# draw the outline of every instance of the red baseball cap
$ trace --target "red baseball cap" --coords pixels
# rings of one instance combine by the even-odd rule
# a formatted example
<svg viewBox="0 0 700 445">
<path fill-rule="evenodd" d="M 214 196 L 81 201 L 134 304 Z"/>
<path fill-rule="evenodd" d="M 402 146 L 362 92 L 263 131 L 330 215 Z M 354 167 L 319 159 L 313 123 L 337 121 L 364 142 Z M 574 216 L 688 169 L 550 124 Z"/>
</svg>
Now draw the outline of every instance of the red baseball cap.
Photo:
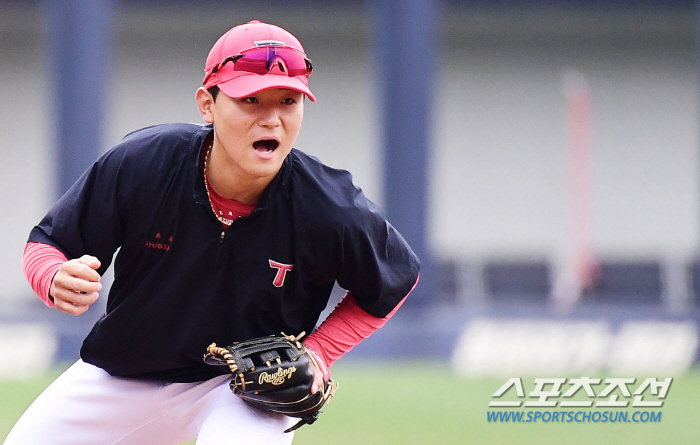
<svg viewBox="0 0 700 445">
<path fill-rule="evenodd" d="M 312 70 L 311 62 L 306 56 L 302 45 L 291 33 L 277 26 L 257 21 L 252 21 L 232 28 L 220 37 L 210 51 L 206 60 L 203 84 L 206 89 L 216 85 L 228 96 L 234 98 L 246 97 L 262 90 L 273 88 L 288 88 L 305 94 L 312 102 L 316 100 L 309 88 L 308 77 Z"/>
</svg>

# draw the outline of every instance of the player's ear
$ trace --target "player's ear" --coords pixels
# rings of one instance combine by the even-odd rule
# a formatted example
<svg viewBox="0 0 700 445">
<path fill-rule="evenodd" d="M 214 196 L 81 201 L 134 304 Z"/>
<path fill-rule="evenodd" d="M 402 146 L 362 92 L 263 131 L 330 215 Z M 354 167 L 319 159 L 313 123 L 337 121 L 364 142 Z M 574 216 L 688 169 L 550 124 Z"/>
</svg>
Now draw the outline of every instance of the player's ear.
<svg viewBox="0 0 700 445">
<path fill-rule="evenodd" d="M 199 111 L 202 117 L 205 122 L 210 124 L 214 122 L 213 114 L 211 109 L 215 101 L 214 98 L 209 91 L 207 91 L 204 87 L 200 87 L 197 91 L 195 97 Z"/>
</svg>

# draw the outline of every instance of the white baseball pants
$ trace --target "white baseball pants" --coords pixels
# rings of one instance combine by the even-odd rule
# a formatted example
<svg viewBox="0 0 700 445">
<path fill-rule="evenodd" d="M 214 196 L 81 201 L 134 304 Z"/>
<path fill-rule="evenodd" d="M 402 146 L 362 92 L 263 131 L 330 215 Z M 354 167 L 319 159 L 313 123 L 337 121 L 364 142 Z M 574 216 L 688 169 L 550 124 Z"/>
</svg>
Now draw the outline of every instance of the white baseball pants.
<svg viewBox="0 0 700 445">
<path fill-rule="evenodd" d="M 282 432 L 294 424 L 296 419 L 259 412 L 250 408 L 230 391 L 228 384 L 230 377 L 224 376 L 198 383 L 161 383 L 113 377 L 98 367 L 78 361 L 50 385 L 24 413 L 5 440 L 4 445 L 145 445 L 176 445 L 196 439 L 196 445 L 211 445 L 261 443 L 268 445 L 290 445 L 294 434 Z"/>
</svg>

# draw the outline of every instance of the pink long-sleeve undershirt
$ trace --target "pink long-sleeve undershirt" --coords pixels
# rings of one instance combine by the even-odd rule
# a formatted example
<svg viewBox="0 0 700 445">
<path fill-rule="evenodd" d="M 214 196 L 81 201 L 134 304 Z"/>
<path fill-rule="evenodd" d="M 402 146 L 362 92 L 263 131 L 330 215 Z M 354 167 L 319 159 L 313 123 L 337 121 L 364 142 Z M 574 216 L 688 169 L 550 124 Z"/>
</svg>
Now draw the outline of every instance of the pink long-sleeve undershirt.
<svg viewBox="0 0 700 445">
<path fill-rule="evenodd" d="M 408 295 L 396 305 L 394 309 L 385 317 L 380 318 L 372 316 L 361 308 L 349 292 L 348 292 L 329 315 L 317 330 L 310 335 L 303 341 L 304 345 L 322 361 L 326 368 L 322 370 L 326 378 L 330 377 L 328 369 L 332 364 L 377 330 L 384 326 L 387 321 L 393 316 L 406 299 Z"/>
<path fill-rule="evenodd" d="M 64 254 L 53 246 L 42 243 L 31 242 L 26 244 L 24 251 L 22 262 L 22 269 L 31 287 L 39 298 L 49 307 L 54 307 L 54 303 L 49 294 L 52 281 L 54 276 L 58 271 L 61 265 L 68 260 Z"/>
</svg>

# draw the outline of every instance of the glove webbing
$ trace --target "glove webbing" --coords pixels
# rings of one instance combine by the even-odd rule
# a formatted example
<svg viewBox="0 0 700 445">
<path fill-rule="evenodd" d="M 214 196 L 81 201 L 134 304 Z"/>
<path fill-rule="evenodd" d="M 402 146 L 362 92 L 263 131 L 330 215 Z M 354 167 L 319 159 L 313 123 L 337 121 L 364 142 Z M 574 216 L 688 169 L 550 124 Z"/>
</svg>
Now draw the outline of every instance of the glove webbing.
<svg viewBox="0 0 700 445">
<path fill-rule="evenodd" d="M 228 349 L 216 346 L 216 343 L 212 343 L 207 349 L 207 352 L 215 357 L 217 355 L 223 357 L 230 369 L 232 373 L 236 374 L 238 367 L 232 355 Z"/>
<path fill-rule="evenodd" d="M 220 356 L 225 360 L 230 369 L 233 374 L 237 373 L 238 369 L 239 369 L 233 356 L 229 350 L 225 348 L 216 346 L 216 343 L 212 343 L 207 349 L 207 352 L 213 356 Z M 291 342 L 295 343 L 300 350 L 303 350 L 303 345 L 298 341 L 305 335 L 305 331 L 302 331 L 298 336 L 288 335 L 283 332 L 282 333 L 283 338 Z M 261 350 L 265 350 L 267 345 L 261 345 Z M 314 363 L 318 368 L 318 365 L 314 359 Z"/>
</svg>

